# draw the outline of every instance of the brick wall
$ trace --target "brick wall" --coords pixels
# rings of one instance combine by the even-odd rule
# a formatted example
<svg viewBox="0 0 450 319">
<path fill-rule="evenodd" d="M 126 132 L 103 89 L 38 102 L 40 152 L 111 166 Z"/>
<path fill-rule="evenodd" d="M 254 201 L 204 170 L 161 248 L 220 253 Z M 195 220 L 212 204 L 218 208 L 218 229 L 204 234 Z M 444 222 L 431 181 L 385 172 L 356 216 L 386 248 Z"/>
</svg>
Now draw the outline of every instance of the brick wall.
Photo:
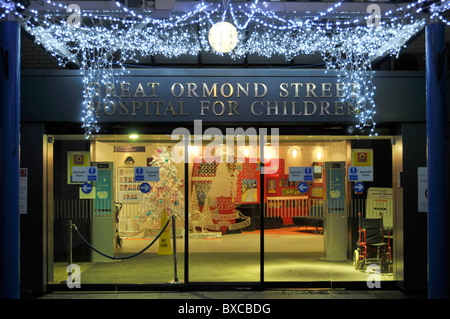
<svg viewBox="0 0 450 319">
<path fill-rule="evenodd" d="M 21 69 L 63 69 L 66 67 L 59 66 L 57 60 L 51 54 L 41 47 L 35 43 L 33 39 L 28 35 L 27 36 L 26 31 L 22 30 L 21 35 Z"/>
</svg>

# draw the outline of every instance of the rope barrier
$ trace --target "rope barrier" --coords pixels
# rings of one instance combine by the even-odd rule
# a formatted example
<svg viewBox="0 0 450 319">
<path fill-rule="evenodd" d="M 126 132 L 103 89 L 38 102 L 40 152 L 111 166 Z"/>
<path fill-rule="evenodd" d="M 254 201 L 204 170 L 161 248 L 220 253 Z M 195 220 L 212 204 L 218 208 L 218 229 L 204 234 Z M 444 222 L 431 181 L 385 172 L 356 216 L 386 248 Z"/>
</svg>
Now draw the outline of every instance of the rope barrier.
<svg viewBox="0 0 450 319">
<path fill-rule="evenodd" d="M 120 260 L 129 259 L 135 257 L 139 255 L 152 246 L 165 230 L 169 224 L 170 223 L 170 219 L 169 218 L 166 224 L 160 232 L 150 244 L 140 251 L 132 255 L 124 257 L 118 257 L 110 256 L 100 251 L 94 247 L 88 242 L 86 240 L 81 234 L 75 224 L 71 224 L 76 231 L 82 240 L 92 249 L 96 252 L 105 257 L 114 260 Z"/>
</svg>

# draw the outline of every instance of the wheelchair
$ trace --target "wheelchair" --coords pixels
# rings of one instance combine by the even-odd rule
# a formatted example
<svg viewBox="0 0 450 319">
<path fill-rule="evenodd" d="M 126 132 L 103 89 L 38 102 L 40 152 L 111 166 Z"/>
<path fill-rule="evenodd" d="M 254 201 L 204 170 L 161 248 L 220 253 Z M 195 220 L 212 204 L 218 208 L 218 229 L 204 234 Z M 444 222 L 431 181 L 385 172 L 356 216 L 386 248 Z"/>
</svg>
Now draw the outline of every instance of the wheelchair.
<svg viewBox="0 0 450 319">
<path fill-rule="evenodd" d="M 381 272 L 392 272 L 392 250 L 390 242 L 391 230 L 390 228 L 383 228 L 383 218 L 361 218 L 361 214 L 359 214 L 359 236 L 353 256 L 353 264 L 356 270 L 365 271 L 367 270 L 367 266 L 375 264 L 379 266 Z"/>
</svg>

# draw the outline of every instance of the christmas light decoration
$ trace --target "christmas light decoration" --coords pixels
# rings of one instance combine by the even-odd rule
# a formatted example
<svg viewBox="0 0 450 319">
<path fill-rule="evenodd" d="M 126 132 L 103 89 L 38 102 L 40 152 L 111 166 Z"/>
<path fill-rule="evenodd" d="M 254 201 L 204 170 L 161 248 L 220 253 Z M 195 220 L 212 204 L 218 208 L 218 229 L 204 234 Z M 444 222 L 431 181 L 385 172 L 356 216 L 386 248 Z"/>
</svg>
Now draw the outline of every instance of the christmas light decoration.
<svg viewBox="0 0 450 319">
<path fill-rule="evenodd" d="M 224 22 L 219 22 L 213 25 L 210 30 L 208 36 L 208 40 L 212 48 L 216 51 L 222 53 L 227 53 L 234 49 L 238 42 L 238 33 L 236 28 L 231 23 L 222 21 Z"/>
<path fill-rule="evenodd" d="M 146 194 L 144 194 L 140 206 L 142 216 L 149 216 L 149 218 L 159 220 L 163 217 L 162 214 L 174 215 L 178 218 L 184 218 L 184 196 L 183 183 L 177 176 L 177 167 L 173 161 L 169 151 L 164 148 L 158 148 L 153 155 L 152 165 L 155 167 L 159 167 L 160 180 L 156 182 L 152 182 L 152 189 Z"/>
<path fill-rule="evenodd" d="M 286 12 L 281 15 L 267 9 L 268 5 L 257 1 L 250 3 L 225 4 L 201 2 L 191 11 L 165 19 L 152 18 L 149 11 L 128 9 L 118 2 L 114 2 L 118 11 L 98 12 L 80 11 L 81 24 L 75 28 L 68 20 L 67 5 L 50 0 L 45 0 L 56 12 L 40 12 L 22 7 L 16 2 L 0 0 L 0 18 L 13 13 L 21 20 L 25 30 L 33 36 L 36 42 L 54 55 L 63 66 L 71 62 L 80 61 L 80 69 L 83 79 L 83 125 L 87 138 L 98 131 L 96 105 L 105 105 L 107 109 L 120 103 L 120 98 L 104 92 L 92 82 L 107 87 L 119 82 L 121 77 L 128 72 L 126 65 L 139 62 L 137 58 L 158 55 L 173 58 L 183 55 L 198 55 L 201 51 L 221 55 L 225 53 L 236 59 L 252 54 L 268 57 L 282 55 L 289 61 L 302 54 L 321 54 L 328 70 L 335 70 L 344 93 L 344 100 L 352 105 L 360 128 L 370 127 L 370 134 L 376 134 L 373 74 L 370 63 L 377 57 L 387 55 L 397 56 L 407 40 L 421 30 L 430 19 L 437 18 L 447 24 L 450 23 L 441 14 L 450 8 L 449 0 L 434 1 L 430 4 L 424 0 L 419 0 L 382 13 L 378 24 L 368 26 L 371 14 L 342 18 L 332 14 L 342 5 L 342 1 L 330 5 L 328 9 L 313 16 L 305 17 Z M 211 31 L 226 20 L 232 27 L 232 48 L 214 48 L 211 42 Z M 429 12 L 424 17 L 423 11 Z"/>
</svg>

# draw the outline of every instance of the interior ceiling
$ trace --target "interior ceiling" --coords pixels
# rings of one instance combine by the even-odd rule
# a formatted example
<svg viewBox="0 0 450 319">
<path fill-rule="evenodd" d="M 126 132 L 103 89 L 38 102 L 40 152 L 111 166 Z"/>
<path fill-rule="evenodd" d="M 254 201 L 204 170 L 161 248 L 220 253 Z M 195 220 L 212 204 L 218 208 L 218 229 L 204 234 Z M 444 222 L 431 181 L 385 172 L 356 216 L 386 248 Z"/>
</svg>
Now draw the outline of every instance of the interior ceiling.
<svg viewBox="0 0 450 319">
<path fill-rule="evenodd" d="M 280 135 L 278 142 L 280 144 L 311 144 L 309 143 L 325 145 L 325 144 L 347 140 L 383 139 L 384 140 L 393 138 L 393 136 L 369 136 L 363 135 L 359 136 L 355 135 L 349 136 L 331 136 L 323 135 L 319 136 L 311 135 L 312 136 L 304 135 Z M 135 139 L 130 138 L 128 134 L 99 134 L 93 137 L 95 141 L 106 143 L 112 145 L 119 143 L 133 144 L 152 143 L 164 143 L 175 144 L 179 142 L 182 138 L 172 140 L 170 134 L 141 134 Z M 52 137 L 56 140 L 85 140 L 84 135 L 55 135 Z M 207 144 L 213 140 L 204 138 L 204 143 Z M 190 136 L 191 139 L 196 137 Z"/>
<path fill-rule="evenodd" d="M 138 63 L 132 62 L 126 63 L 129 68 L 161 67 L 182 68 L 325 68 L 322 58 L 319 54 L 303 55 L 297 56 L 289 62 L 282 56 L 273 56 L 269 58 L 254 54 L 238 59 L 234 59 L 227 55 L 219 55 L 211 53 L 202 53 L 194 56 L 183 55 L 176 58 L 169 58 L 162 56 L 138 57 Z M 151 1 L 141 0 L 118 0 L 125 6 L 137 12 L 144 12 L 158 18 L 166 18 L 176 14 L 181 14 L 193 9 L 200 1 L 173 0 L 155 0 Z M 313 17 L 331 7 L 336 1 L 281 0 L 263 1 L 268 3 L 270 9 L 275 11 L 280 15 L 286 15 L 298 17 Z M 336 19 L 346 19 L 357 16 L 366 15 L 365 9 L 369 3 L 376 2 L 385 10 L 411 1 L 393 1 L 381 0 L 368 2 L 344 0 L 339 8 L 332 14 L 327 14 L 327 18 Z M 69 3 L 79 3 L 80 7 L 96 12 L 105 12 L 109 14 L 117 8 L 112 0 L 96 0 L 92 1 L 78 0 Z M 424 42 L 423 32 L 407 42 L 408 46 L 413 43 L 413 48 L 420 48 L 424 55 Z M 54 10 L 52 6 L 48 7 L 44 1 L 31 0 L 31 7 L 37 10 Z M 374 60 L 372 64 L 374 69 L 390 57 L 386 56 Z M 251 2 L 255 0 L 228 0 L 234 4 Z M 221 2 L 225 0 L 208 0 L 204 2 Z M 78 68 L 78 65 L 69 65 L 69 68 Z M 447 39 L 450 33 L 447 32 Z"/>
</svg>

